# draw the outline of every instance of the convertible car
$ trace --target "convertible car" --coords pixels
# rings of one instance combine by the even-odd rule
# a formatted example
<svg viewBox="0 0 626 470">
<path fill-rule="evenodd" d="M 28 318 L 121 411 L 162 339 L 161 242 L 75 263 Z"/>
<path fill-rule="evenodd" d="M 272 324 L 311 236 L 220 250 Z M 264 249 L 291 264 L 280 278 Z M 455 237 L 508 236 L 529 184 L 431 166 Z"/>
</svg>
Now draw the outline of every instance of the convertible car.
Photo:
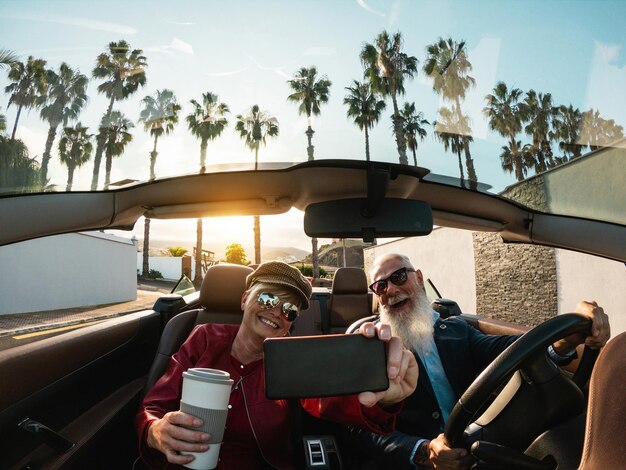
<svg viewBox="0 0 626 470">
<path fill-rule="evenodd" d="M 426 292 L 441 316 L 460 315 L 486 334 L 523 334 L 477 378 L 455 407 L 445 430 L 449 441 L 472 452 L 478 469 L 622 469 L 626 416 L 626 299 L 624 295 L 626 252 L 626 157 L 623 51 L 625 5 L 526 1 L 506 4 L 359 2 L 276 2 L 173 6 L 163 3 L 88 4 L 73 1 L 63 13 L 54 2 L 19 2 L 0 14 L 0 250 L 0 320 L 56 318 L 29 338 L 0 330 L 0 469 L 141 469 L 132 421 L 142 398 L 194 326 L 203 323 L 240 323 L 240 297 L 252 265 L 279 257 L 307 271 L 314 286 L 312 302 L 292 326 L 292 337 L 348 332 L 376 311 L 366 276 L 374 255 L 403 250 L 432 278 Z M 299 468 L 363 468 L 341 426 L 304 416 L 298 424 Z M 552 341 L 576 331 L 588 331 L 590 325 L 572 312 L 578 300 L 592 294 L 608 311 L 614 336 L 602 351 L 582 350 L 567 370 L 556 369 L 543 352 Z M 182 281 L 170 294 L 155 293 L 149 305 L 125 310 L 140 284 L 163 275 L 156 264 L 166 250 L 170 259 L 179 247 L 193 255 Z M 63 323 L 69 313 L 93 311 L 107 303 L 107 314 Z"/>
</svg>

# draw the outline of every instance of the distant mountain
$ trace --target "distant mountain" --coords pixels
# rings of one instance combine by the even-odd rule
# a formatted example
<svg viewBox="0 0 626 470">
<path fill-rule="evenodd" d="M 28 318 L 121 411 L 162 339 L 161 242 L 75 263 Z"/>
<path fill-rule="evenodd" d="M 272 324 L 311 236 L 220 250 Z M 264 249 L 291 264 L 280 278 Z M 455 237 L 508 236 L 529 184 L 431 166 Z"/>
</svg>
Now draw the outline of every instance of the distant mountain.
<svg viewBox="0 0 626 470">
<path fill-rule="evenodd" d="M 303 259 L 311 253 L 304 250 L 292 247 L 262 247 L 262 261 L 277 260 L 292 263 Z M 195 244 L 173 240 L 155 239 L 150 237 L 150 256 L 159 256 L 169 247 L 175 247 L 180 246 L 188 250 L 188 254 L 192 255 Z M 206 244 L 202 248 L 214 252 L 216 260 L 224 257 L 224 247 L 211 246 L 211 244 Z M 254 257 L 254 247 L 243 246 L 249 260 Z M 139 251 L 141 251 L 143 246 L 143 241 L 141 238 L 138 242 Z"/>
</svg>

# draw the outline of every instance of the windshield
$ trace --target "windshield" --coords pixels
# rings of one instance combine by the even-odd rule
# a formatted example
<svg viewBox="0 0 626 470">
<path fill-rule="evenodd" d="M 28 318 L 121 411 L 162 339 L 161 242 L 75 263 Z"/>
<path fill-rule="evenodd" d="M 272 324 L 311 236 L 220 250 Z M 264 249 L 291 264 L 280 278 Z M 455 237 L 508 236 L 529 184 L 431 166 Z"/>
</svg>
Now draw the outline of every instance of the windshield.
<svg viewBox="0 0 626 470">
<path fill-rule="evenodd" d="M 518 182 L 606 147 L 621 147 L 619 175 L 623 183 L 623 126 L 626 121 L 624 50 L 624 2 L 416 2 L 356 1 L 349 2 L 209 2 L 172 4 L 164 2 L 108 2 L 106 9 L 96 2 L 4 2 L 0 15 L 2 147 L 0 192 L 97 191 L 133 182 L 219 169 L 253 168 L 271 161 L 292 165 L 312 159 L 367 159 L 426 167 L 432 173 L 426 178 L 498 194 Z M 576 204 L 553 206 L 543 204 L 542 210 L 576 215 Z M 528 198 L 509 190 L 505 195 L 531 205 Z M 617 174 L 608 166 L 607 177 Z"/>
</svg>

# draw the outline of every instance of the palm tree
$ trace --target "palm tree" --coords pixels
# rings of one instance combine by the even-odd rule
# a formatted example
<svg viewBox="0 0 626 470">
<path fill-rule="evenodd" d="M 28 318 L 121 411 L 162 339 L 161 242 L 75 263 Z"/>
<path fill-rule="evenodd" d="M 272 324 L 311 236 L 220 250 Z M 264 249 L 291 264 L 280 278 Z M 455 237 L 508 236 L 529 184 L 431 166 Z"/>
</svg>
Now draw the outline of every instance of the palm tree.
<svg viewBox="0 0 626 470">
<path fill-rule="evenodd" d="M 18 57 L 12 51 L 4 49 L 0 49 L 0 70 L 5 67 L 9 67 L 13 64 L 18 61 Z M 0 132 L 4 132 L 6 129 L 6 117 L 2 114 L 0 114 Z"/>
<path fill-rule="evenodd" d="M 29 109 L 36 107 L 42 96 L 44 96 L 46 91 L 45 72 L 46 61 L 42 59 L 35 59 L 30 55 L 27 60 L 26 64 L 15 60 L 10 66 L 8 77 L 13 83 L 5 87 L 5 92 L 10 94 L 9 102 L 7 108 L 12 104 L 17 105 L 17 112 L 15 122 L 12 133 L 11 139 L 15 139 L 16 131 L 21 113 L 24 108 Z"/>
<path fill-rule="evenodd" d="M 6 66 L 10 67 L 10 66 L 18 61 L 18 57 L 13 51 L 5 49 L 0 49 L 0 69 L 2 69 Z"/>
<path fill-rule="evenodd" d="M 405 94 L 404 83 L 405 78 L 413 78 L 417 73 L 417 58 L 408 55 L 402 51 L 402 38 L 400 33 L 395 33 L 391 38 L 387 32 L 383 31 L 375 39 L 374 44 L 365 44 L 360 54 L 361 61 L 364 67 L 364 75 L 370 82 L 373 91 L 384 96 L 391 96 L 394 111 L 392 118 L 395 138 L 401 164 L 408 164 L 406 153 L 406 140 L 403 132 L 401 117 L 396 96 Z"/>
<path fill-rule="evenodd" d="M 156 159 L 158 154 L 157 149 L 157 143 L 160 136 L 171 133 L 178 122 L 178 114 L 182 107 L 177 102 L 173 91 L 166 89 L 156 91 L 155 96 L 146 96 L 142 101 L 144 106 L 140 113 L 139 122 L 144 123 L 144 130 L 150 133 L 153 138 L 153 149 L 150 153 L 150 181 L 156 179 L 155 170 Z"/>
<path fill-rule="evenodd" d="M 311 124 L 311 115 L 320 115 L 320 105 L 328 102 L 329 96 L 329 90 L 332 83 L 325 75 L 317 79 L 317 68 L 313 66 L 308 68 L 302 67 L 295 74 L 294 79 L 287 81 L 294 93 L 288 96 L 288 100 L 299 103 L 299 114 L 304 114 L 307 116 L 308 126 L 305 133 L 308 139 L 307 153 L 309 162 L 314 160 L 314 147 L 312 144 L 312 137 L 314 133 Z M 318 279 L 319 275 L 318 241 L 315 237 L 311 239 L 312 247 L 312 263 L 313 277 Z"/>
<path fill-rule="evenodd" d="M 154 97 L 150 96 L 146 96 L 142 101 L 144 106 L 140 113 L 139 122 L 144 122 L 144 130 L 149 132 L 154 139 L 153 149 L 150 153 L 150 182 L 156 178 L 155 171 L 155 166 L 158 153 L 157 150 L 157 143 L 160 136 L 164 134 L 168 134 L 172 132 L 176 123 L 178 123 L 178 114 L 181 107 L 177 102 L 174 94 L 171 90 L 165 89 L 161 91 L 157 90 Z M 143 261 L 142 270 L 142 276 L 148 276 L 149 272 L 149 243 L 150 219 L 145 216 L 144 221 Z"/>
<path fill-rule="evenodd" d="M 460 183 L 461 187 L 466 188 L 465 184 L 464 169 L 462 161 L 461 153 L 465 148 L 467 138 L 471 142 L 473 138 L 466 133 L 468 126 L 464 116 L 454 109 L 455 105 L 452 105 L 452 109 L 444 107 L 440 108 L 439 113 L 440 119 L 434 123 L 435 129 L 435 135 L 443 144 L 445 151 L 451 151 L 457 155 L 460 174 Z M 458 120 L 460 115 L 461 121 Z"/>
<path fill-rule="evenodd" d="M 42 190 L 39 166 L 35 158 L 30 158 L 29 151 L 27 147 L 22 140 L 16 139 L 10 139 L 0 135 L 0 189 L 9 191 L 13 193 L 30 192 L 38 191 Z"/>
<path fill-rule="evenodd" d="M 58 145 L 59 156 L 61 163 L 67 166 L 68 170 L 68 177 L 66 191 L 71 191 L 73 183 L 73 178 L 75 169 L 80 167 L 90 160 L 93 149 L 93 146 L 91 141 L 92 135 L 88 133 L 88 128 L 83 126 L 79 121 L 74 127 L 65 127 Z"/>
<path fill-rule="evenodd" d="M 287 82 L 294 92 L 288 96 L 288 100 L 299 104 L 299 114 L 306 114 L 308 122 L 308 127 L 306 133 L 308 140 L 307 152 L 309 161 L 314 160 L 314 147 L 311 142 L 314 132 L 311 126 L 311 115 L 320 115 L 320 105 L 328 102 L 329 96 L 329 90 L 332 83 L 325 74 L 318 79 L 316 67 L 313 66 L 308 68 L 302 67 L 295 73 L 294 78 Z"/>
<path fill-rule="evenodd" d="M 146 84 L 145 69 L 147 65 L 146 57 L 142 55 L 143 51 L 139 49 L 131 49 L 129 44 L 125 40 L 109 43 L 107 52 L 101 53 L 97 58 L 95 67 L 92 72 L 94 78 L 106 80 L 97 87 L 99 93 L 103 93 L 109 100 L 109 105 L 102 121 L 108 120 L 115 102 L 126 99 L 136 92 L 139 87 Z M 104 142 L 98 134 L 91 188 L 92 191 L 97 190 L 101 160 L 104 149 Z"/>
<path fill-rule="evenodd" d="M 224 103 L 219 103 L 218 96 L 210 92 L 207 92 L 202 95 L 202 104 L 193 99 L 190 102 L 194 110 L 185 118 L 191 133 L 201 141 L 200 148 L 200 173 L 204 173 L 206 166 L 206 152 L 209 140 L 213 140 L 220 136 L 228 123 L 225 115 L 230 112 L 228 106 Z M 202 218 L 197 218 L 197 235 L 195 259 L 195 263 L 194 284 L 199 285 L 202 280 L 202 243 L 203 223 Z"/>
<path fill-rule="evenodd" d="M 41 171 L 42 183 L 46 181 L 49 161 L 51 157 L 51 151 L 56 135 L 57 129 L 60 124 L 67 126 L 68 121 L 77 119 L 88 98 L 86 91 L 89 79 L 85 75 L 71 69 L 67 63 L 61 63 L 58 74 L 52 70 L 46 70 L 47 94 L 40 112 L 41 118 L 50 124 L 47 138 L 42 158 Z"/>
<path fill-rule="evenodd" d="M 508 163 L 503 165 L 503 169 L 510 172 L 514 171 L 517 181 L 521 181 L 525 178 L 526 170 L 522 153 L 521 142 L 517 140 L 517 135 L 522 131 L 522 114 L 520 108 L 520 99 L 522 95 L 522 90 L 513 87 L 510 91 L 505 83 L 500 81 L 496 85 L 493 90 L 493 93 L 486 96 L 487 105 L 483 110 L 483 114 L 487 117 L 490 129 L 497 132 L 503 137 L 508 139 L 508 146 L 502 149 L 506 149 L 501 156 L 502 161 L 506 160 Z"/>
<path fill-rule="evenodd" d="M 570 104 L 569 106 L 561 105 L 558 109 L 557 115 L 554 118 L 553 122 L 555 139 L 558 141 L 559 148 L 564 154 L 557 159 L 557 163 L 563 163 L 580 156 L 582 152 L 582 146 L 579 141 L 582 119 L 582 115 L 581 111 Z"/>
<path fill-rule="evenodd" d="M 245 140 L 246 145 L 255 152 L 255 170 L 258 170 L 258 155 L 259 147 L 266 144 L 267 137 L 274 137 L 278 136 L 279 130 L 279 125 L 277 119 L 264 111 L 260 110 L 259 106 L 254 104 L 247 115 L 237 115 L 236 131 L 239 132 L 241 138 Z M 261 263 L 260 238 L 260 218 L 257 214 L 254 219 L 255 257 L 255 264 Z"/>
<path fill-rule="evenodd" d="M 379 100 L 377 94 L 373 91 L 369 82 L 360 82 L 354 79 L 352 86 L 344 88 L 349 92 L 343 99 L 343 103 L 348 106 L 347 116 L 353 118 L 354 122 L 365 134 L 365 151 L 366 161 L 370 161 L 369 135 L 369 131 L 379 120 L 386 106 L 384 100 Z"/>
<path fill-rule="evenodd" d="M 100 126 L 98 138 L 103 144 L 106 160 L 105 170 L 106 170 L 104 186 L 105 191 L 109 188 L 112 163 L 113 158 L 122 155 L 126 146 L 132 141 L 133 137 L 128 131 L 135 125 L 119 111 L 112 111 L 109 115 L 104 117 Z"/>
<path fill-rule="evenodd" d="M 615 123 L 613 119 L 607 120 L 601 117 L 598 110 L 590 109 L 582 113 L 580 139 L 581 143 L 588 146 L 592 151 L 608 145 L 623 137 L 623 127 Z"/>
<path fill-rule="evenodd" d="M 524 129 L 527 135 L 529 135 L 532 139 L 530 150 L 535 155 L 535 172 L 545 171 L 548 167 L 554 166 L 553 155 L 550 142 L 554 139 L 554 134 L 552 130 L 552 122 L 558 111 L 552 104 L 552 98 L 550 93 L 545 94 L 541 93 L 537 94 L 533 89 L 527 92 L 524 102 L 520 104 L 520 108 L 523 120 L 527 124 Z"/>
<path fill-rule="evenodd" d="M 425 126 L 430 125 L 429 121 L 425 119 L 422 112 L 416 112 L 415 103 L 405 103 L 401 112 L 401 116 L 403 121 L 403 128 L 405 135 L 407 146 L 412 152 L 414 160 L 414 165 L 417 166 L 417 161 L 416 154 L 418 146 L 418 136 L 421 141 L 423 141 L 427 134 Z"/>
<path fill-rule="evenodd" d="M 456 42 L 451 38 L 445 39 L 439 37 L 440 40 L 426 47 L 427 57 L 423 67 L 424 73 L 433 79 L 433 90 L 445 100 L 454 104 L 453 109 L 458 113 L 457 122 L 466 122 L 465 130 L 466 136 L 470 136 L 471 130 L 467 116 L 462 115 L 461 101 L 465 98 L 467 90 L 475 85 L 475 79 L 467 74 L 472 71 L 472 66 L 467 57 L 466 45 L 464 41 Z M 474 139 L 464 137 L 463 142 L 469 183 L 471 189 L 476 189 L 477 179 L 473 161 L 468 144 Z"/>
</svg>

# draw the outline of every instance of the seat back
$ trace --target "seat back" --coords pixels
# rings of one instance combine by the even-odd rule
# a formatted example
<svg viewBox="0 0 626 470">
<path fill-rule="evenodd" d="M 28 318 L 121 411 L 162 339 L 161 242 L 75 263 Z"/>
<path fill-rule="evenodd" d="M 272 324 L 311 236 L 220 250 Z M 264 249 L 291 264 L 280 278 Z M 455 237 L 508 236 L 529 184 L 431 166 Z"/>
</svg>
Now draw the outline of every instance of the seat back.
<svg viewBox="0 0 626 470">
<path fill-rule="evenodd" d="M 344 333 L 349 326 L 356 321 L 372 314 L 372 299 L 368 294 L 367 278 L 363 269 L 351 267 L 345 267 L 337 270 L 334 276 L 329 304 L 329 327 L 327 333 Z"/>
<path fill-rule="evenodd" d="M 209 267 L 203 280 L 200 292 L 199 301 L 201 308 L 183 312 L 173 317 L 166 325 L 163 331 L 155 358 L 147 377 L 144 394 L 149 390 L 165 371 L 172 356 L 180 347 L 187 338 L 195 326 L 206 323 L 240 324 L 242 319 L 241 299 L 244 291 L 246 278 L 253 270 L 249 267 L 225 263 L 221 263 Z"/>
<path fill-rule="evenodd" d="M 591 377 L 584 445 L 580 468 L 582 470 L 611 469 L 623 468 L 626 461 L 626 447 L 623 443 L 626 432 L 626 401 L 623 394 L 626 389 L 626 333 L 625 331 L 608 342 L 599 355 Z"/>
</svg>

